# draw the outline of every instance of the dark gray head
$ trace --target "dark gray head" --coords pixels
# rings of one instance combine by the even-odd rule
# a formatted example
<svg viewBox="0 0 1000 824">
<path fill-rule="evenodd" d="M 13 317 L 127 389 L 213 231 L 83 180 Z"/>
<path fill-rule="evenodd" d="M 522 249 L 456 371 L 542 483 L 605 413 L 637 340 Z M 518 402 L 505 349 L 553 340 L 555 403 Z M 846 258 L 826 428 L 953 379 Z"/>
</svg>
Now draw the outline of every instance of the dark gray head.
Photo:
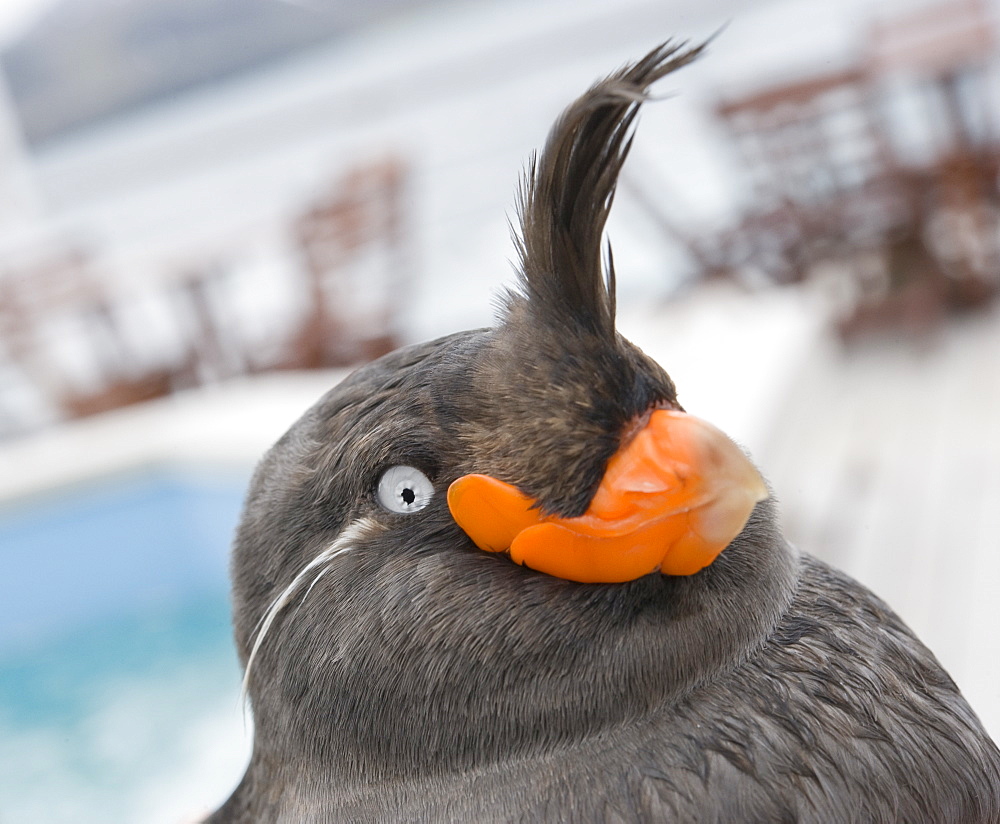
<svg viewBox="0 0 1000 824">
<path fill-rule="evenodd" d="M 582 585 L 543 575 L 477 549 L 452 518 L 445 499 L 450 483 L 466 473 L 487 473 L 521 489 L 545 511 L 571 517 L 584 511 L 631 422 L 653 408 L 677 408 L 676 391 L 667 373 L 614 331 L 614 280 L 609 251 L 602 267 L 602 234 L 636 115 L 651 83 L 695 58 L 700 51 L 667 44 L 591 88 L 556 122 L 543 153 L 530 167 L 520 198 L 520 289 L 508 295 L 496 328 L 466 332 L 397 351 L 358 371 L 322 399 L 267 453 L 254 478 L 234 549 L 233 574 L 236 640 L 244 664 L 254 655 L 247 682 L 255 722 L 254 774 L 257 781 L 292 781 L 292 773 L 318 780 L 376 780 L 461 769 L 547 749 L 635 716 L 727 665 L 778 613 L 788 576 L 784 556 L 775 553 L 769 505 L 760 504 L 743 533 L 712 567 L 694 577 L 676 578 L 655 574 L 621 585 Z M 379 480 L 393 466 L 416 467 L 434 491 L 423 508 L 395 513 L 378 501 Z"/>
</svg>

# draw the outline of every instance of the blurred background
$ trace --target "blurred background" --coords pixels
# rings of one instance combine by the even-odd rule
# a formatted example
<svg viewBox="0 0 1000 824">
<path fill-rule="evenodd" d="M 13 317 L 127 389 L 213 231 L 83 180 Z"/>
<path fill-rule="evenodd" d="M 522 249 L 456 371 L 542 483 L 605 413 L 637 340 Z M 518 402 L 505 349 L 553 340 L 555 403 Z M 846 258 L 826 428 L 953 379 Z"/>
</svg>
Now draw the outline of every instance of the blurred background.
<svg viewBox="0 0 1000 824">
<path fill-rule="evenodd" d="M 230 638 L 226 573 L 229 544 L 250 470 L 269 444 L 348 369 L 402 344 L 490 323 L 496 292 L 513 278 L 508 223 L 520 169 L 561 109 L 594 80 L 671 36 L 701 40 L 724 27 L 704 60 L 659 84 L 664 101 L 646 106 L 609 226 L 619 274 L 620 328 L 671 371 L 687 409 L 716 423 L 751 449 L 777 492 L 787 533 L 798 546 L 845 569 L 881 594 L 941 658 L 995 737 L 1000 735 L 1000 147 L 1000 0 L 786 0 L 752 3 L 721 0 L 9 0 L 0 7 L 0 694 L 0 822 L 178 822 L 220 804 L 242 774 L 251 739 L 239 702 L 239 668 Z"/>
</svg>

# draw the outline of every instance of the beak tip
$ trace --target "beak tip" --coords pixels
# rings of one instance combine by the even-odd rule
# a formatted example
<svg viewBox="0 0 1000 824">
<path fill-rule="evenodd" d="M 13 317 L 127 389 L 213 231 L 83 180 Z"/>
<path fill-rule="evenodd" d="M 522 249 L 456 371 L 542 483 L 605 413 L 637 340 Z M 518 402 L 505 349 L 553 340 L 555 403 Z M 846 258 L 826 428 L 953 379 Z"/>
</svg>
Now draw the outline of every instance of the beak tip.
<svg viewBox="0 0 1000 824">
<path fill-rule="evenodd" d="M 760 472 L 733 441 L 711 424 L 681 412 L 656 411 L 645 429 L 614 457 L 587 514 L 574 519 L 560 519 L 541 515 L 534 501 L 513 486 L 486 475 L 466 475 L 453 482 L 446 495 L 453 518 L 478 548 L 490 552 L 508 552 L 514 562 L 559 577 L 588 583 L 629 581 L 658 569 L 666 575 L 692 575 L 707 566 L 743 531 L 757 504 L 770 497 L 770 491 Z"/>
</svg>

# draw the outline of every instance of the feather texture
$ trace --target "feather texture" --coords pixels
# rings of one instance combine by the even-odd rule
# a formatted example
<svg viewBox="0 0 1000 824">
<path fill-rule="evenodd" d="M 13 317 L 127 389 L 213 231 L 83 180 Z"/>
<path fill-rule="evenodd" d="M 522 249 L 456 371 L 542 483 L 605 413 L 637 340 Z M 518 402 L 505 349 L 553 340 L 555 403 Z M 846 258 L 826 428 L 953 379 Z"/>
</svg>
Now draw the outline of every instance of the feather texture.
<svg viewBox="0 0 1000 824">
<path fill-rule="evenodd" d="M 542 155 L 531 159 L 518 194 L 519 234 L 514 235 L 520 263 L 520 284 L 535 317 L 550 326 L 564 329 L 579 326 L 608 340 L 614 337 L 615 297 L 613 262 L 608 248 L 606 276 L 602 273 L 601 243 L 620 172 L 630 150 L 635 119 L 652 83 L 695 60 L 705 49 L 706 43 L 692 48 L 668 41 L 637 61 L 594 85 L 563 112 L 549 133 Z"/>
<path fill-rule="evenodd" d="M 233 550 L 233 602 L 237 646 L 244 665 L 255 722 L 253 755 L 240 787 L 210 820 L 215 824 L 352 821 L 817 822 L 1000 822 L 1000 753 L 936 659 L 881 601 L 855 582 L 795 550 L 782 539 L 771 499 L 759 502 L 743 530 L 710 566 L 691 576 L 648 575 L 621 585 L 583 585 L 539 574 L 477 549 L 449 514 L 445 491 L 458 476 L 481 471 L 520 487 L 548 511 L 568 516 L 584 512 L 629 423 L 653 407 L 677 403 L 668 374 L 614 331 L 614 264 L 600 265 L 603 230 L 638 109 L 654 81 L 695 58 L 702 49 L 666 44 L 592 88 L 560 117 L 521 191 L 521 282 L 497 328 L 466 332 L 397 351 L 355 372 L 309 410 L 269 452 L 255 473 Z M 422 511 L 405 516 L 380 509 L 375 494 L 381 472 L 398 463 L 421 469 L 437 491 Z"/>
</svg>

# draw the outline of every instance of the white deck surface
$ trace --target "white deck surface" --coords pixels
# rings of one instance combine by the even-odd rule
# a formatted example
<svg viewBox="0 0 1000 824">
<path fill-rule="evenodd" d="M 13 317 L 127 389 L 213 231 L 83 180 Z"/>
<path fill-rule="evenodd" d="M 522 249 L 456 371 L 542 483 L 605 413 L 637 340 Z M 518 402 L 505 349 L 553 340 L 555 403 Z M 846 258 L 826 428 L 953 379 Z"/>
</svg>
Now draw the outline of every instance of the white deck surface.
<svg viewBox="0 0 1000 824">
<path fill-rule="evenodd" d="M 265 451 L 303 412 L 347 373 L 342 370 L 308 372 L 280 372 L 244 378 L 73 421 L 0 444 L 0 506 L 16 506 L 19 499 L 149 466 L 194 465 L 230 466 L 250 470 Z"/>
<path fill-rule="evenodd" d="M 1000 737 L 1000 306 L 988 314 L 958 319 L 924 342 L 896 341 L 858 348 L 848 353 L 830 341 L 816 345 L 782 407 L 775 407 L 770 442 L 757 455 L 780 500 L 787 534 L 799 547 L 849 572 L 887 601 L 940 658 L 994 737 Z"/>
</svg>

